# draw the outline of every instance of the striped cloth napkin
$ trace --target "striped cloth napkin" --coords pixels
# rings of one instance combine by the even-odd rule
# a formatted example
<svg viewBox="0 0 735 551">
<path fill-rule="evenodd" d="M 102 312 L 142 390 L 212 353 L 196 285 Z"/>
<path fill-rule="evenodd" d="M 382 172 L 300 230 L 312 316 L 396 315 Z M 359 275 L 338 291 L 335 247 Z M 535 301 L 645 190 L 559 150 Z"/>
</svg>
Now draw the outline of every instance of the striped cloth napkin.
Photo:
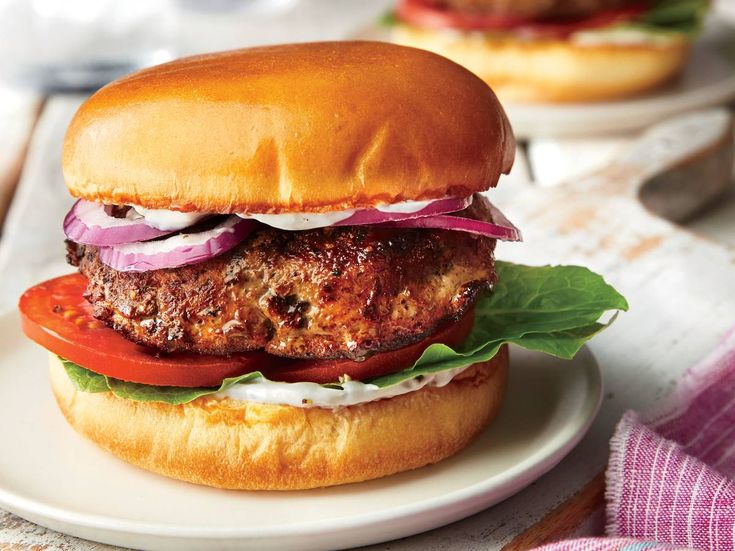
<svg viewBox="0 0 735 551">
<path fill-rule="evenodd" d="M 606 477 L 607 523 L 607 538 L 590 538 L 559 542 L 538 548 L 544 551 L 601 551 L 616 550 L 635 551 L 691 548 L 698 549 L 735 549 L 735 327 L 715 351 L 703 361 L 689 369 L 666 410 L 643 416 L 631 411 L 627 412 L 619 423 L 611 442 L 611 453 Z"/>
</svg>

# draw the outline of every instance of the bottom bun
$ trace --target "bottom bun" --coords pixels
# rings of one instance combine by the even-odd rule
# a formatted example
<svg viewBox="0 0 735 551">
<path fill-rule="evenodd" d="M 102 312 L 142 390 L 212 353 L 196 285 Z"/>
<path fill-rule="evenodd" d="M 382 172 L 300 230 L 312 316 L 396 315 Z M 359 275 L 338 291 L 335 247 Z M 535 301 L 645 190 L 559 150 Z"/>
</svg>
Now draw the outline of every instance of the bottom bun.
<svg viewBox="0 0 735 551">
<path fill-rule="evenodd" d="M 393 30 L 393 41 L 399 44 L 433 51 L 466 67 L 488 83 L 503 102 L 582 102 L 621 98 L 649 90 L 669 80 L 677 74 L 685 62 L 689 49 L 689 43 L 685 38 L 647 43 L 625 44 L 581 44 L 566 40 L 521 40 L 510 37 L 493 37 L 479 33 L 463 33 L 458 31 L 425 29 L 399 23 Z"/>
<path fill-rule="evenodd" d="M 484 429 L 499 409 L 506 383 L 508 359 L 508 348 L 504 347 L 491 361 L 474 365 L 461 373 L 444 387 L 428 387 L 396 397 L 338 409 L 302 408 L 204 397 L 183 405 L 133 401 L 116 397 L 111 393 L 85 393 L 77 390 L 57 357 L 52 354 L 50 361 L 52 387 L 61 411 L 74 429 L 114 455 L 130 463 L 173 478 L 220 488 L 248 490 L 290 490 L 314 488 L 369 480 L 435 463 L 463 449 Z"/>
</svg>

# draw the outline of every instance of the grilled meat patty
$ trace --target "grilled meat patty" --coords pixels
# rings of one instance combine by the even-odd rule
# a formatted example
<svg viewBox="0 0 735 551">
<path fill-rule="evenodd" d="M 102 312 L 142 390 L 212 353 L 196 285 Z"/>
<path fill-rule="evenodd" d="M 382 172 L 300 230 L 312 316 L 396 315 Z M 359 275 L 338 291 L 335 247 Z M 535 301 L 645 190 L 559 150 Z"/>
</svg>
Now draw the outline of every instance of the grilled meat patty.
<svg viewBox="0 0 735 551">
<path fill-rule="evenodd" d="M 458 11 L 477 12 L 532 19 L 563 18 L 585 16 L 602 11 L 619 7 L 631 2 L 626 0 L 430 0 L 434 4 Z"/>
<path fill-rule="evenodd" d="M 224 354 L 263 349 L 272 354 L 297 358 L 359 358 L 370 352 L 393 350 L 422 339 L 447 321 L 459 318 L 474 302 L 478 293 L 491 287 L 494 282 L 493 239 L 453 231 L 385 228 L 370 226 L 338 227 L 296 232 L 284 231 L 263 226 L 230 252 L 197 265 L 139 273 L 117 271 L 98 260 L 97 248 L 68 242 L 68 258 L 89 280 L 85 297 L 93 306 L 93 315 L 134 341 L 166 352 L 189 351 L 207 354 Z M 491 217 L 486 204 L 479 198 L 461 215 L 484 219 Z"/>
</svg>

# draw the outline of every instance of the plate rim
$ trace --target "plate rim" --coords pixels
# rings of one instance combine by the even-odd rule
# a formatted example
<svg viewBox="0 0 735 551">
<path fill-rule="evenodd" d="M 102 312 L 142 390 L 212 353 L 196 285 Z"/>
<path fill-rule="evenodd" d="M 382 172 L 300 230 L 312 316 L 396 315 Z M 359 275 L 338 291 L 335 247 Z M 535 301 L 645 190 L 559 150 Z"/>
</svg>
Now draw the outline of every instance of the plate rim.
<svg viewBox="0 0 735 551">
<path fill-rule="evenodd" d="M 576 416 L 532 455 L 528 456 L 505 471 L 465 487 L 420 501 L 382 509 L 378 512 L 360 513 L 342 518 L 303 522 L 292 522 L 280 526 L 264 527 L 231 526 L 225 527 L 190 526 L 123 519 L 110 515 L 85 513 L 47 504 L 0 487 L 0 507 L 23 518 L 32 517 L 35 524 L 54 523 L 65 528 L 55 530 L 63 531 L 69 526 L 112 534 L 135 536 L 152 536 L 162 538 L 184 538 L 214 540 L 238 539 L 265 540 L 332 534 L 363 529 L 372 526 L 437 512 L 456 504 L 473 502 L 470 513 L 457 516 L 432 526 L 437 528 L 485 509 L 517 493 L 557 466 L 585 436 L 596 418 L 604 397 L 604 385 L 600 365 L 588 345 L 584 345 L 577 356 L 588 365 L 584 370 L 588 392 L 581 409 L 586 414 Z M 19 317 L 16 311 L 0 313 L 0 326 L 10 323 L 19 328 Z M 504 497 L 487 501 L 481 499 L 494 490 Z M 38 346 L 24 338 L 20 345 L 29 347 Z M 546 450 L 541 457 L 537 456 L 539 450 Z M 422 532 L 414 530 L 404 536 Z M 542 354 L 534 351 L 525 351 L 531 354 Z M 3 354 L 0 350 L 0 365 Z M 561 439 L 560 434 L 569 434 Z M 373 543 L 385 540 L 376 539 Z"/>
</svg>

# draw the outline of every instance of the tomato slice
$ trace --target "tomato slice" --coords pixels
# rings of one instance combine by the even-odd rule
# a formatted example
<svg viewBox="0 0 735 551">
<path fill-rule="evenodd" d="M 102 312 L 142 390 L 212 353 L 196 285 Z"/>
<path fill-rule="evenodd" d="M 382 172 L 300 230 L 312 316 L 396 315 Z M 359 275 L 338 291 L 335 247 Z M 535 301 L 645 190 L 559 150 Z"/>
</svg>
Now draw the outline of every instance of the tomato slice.
<svg viewBox="0 0 735 551">
<path fill-rule="evenodd" d="M 458 322 L 449 324 L 424 340 L 396 350 L 372 355 L 361 361 L 341 360 L 303 360 L 284 365 L 261 370 L 268 379 L 289 382 L 311 381 L 321 383 L 331 383 L 347 373 L 352 380 L 362 380 L 397 372 L 413 365 L 430 344 L 441 343 L 454 347 L 462 343 L 471 332 L 475 316 L 471 311 Z"/>
<path fill-rule="evenodd" d="M 88 280 L 80 274 L 71 274 L 46 281 L 27 290 L 21 297 L 19 306 L 22 316 L 22 329 L 27 336 L 50 351 L 92 371 L 125 381 L 161 386 L 198 387 L 217 387 L 224 378 L 232 377 L 258 370 L 265 365 L 286 363 L 286 360 L 260 352 L 228 356 L 210 356 L 194 354 L 162 354 L 155 350 L 135 344 L 91 316 L 91 305 L 82 297 Z"/>
<path fill-rule="evenodd" d="M 19 304 L 24 334 L 53 353 L 92 371 L 125 381 L 158 386 L 201 387 L 215 387 L 220 385 L 223 379 L 261 370 L 271 380 L 291 382 L 311 382 L 326 383 L 335 382 L 344 374 L 356 380 L 387 374 L 411 366 L 429 344 L 439 341 L 453 346 L 463 341 L 472 327 L 472 315 L 467 315 L 459 322 L 443 329 L 423 341 L 395 351 L 376 354 L 363 361 L 335 360 L 295 360 L 274 356 L 261 351 L 227 356 L 215 356 L 186 353 L 167 354 L 133 343 L 92 316 L 91 305 L 82 297 L 88 281 L 80 274 L 71 274 L 46 281 L 27 290 L 21 297 Z"/>
<path fill-rule="evenodd" d="M 468 12 L 456 11 L 432 4 L 426 0 L 401 0 L 397 7 L 397 14 L 402 20 L 421 27 L 438 29 L 449 28 L 465 30 L 494 31 L 511 31 L 531 37 L 549 37 L 564 38 L 575 32 L 586 29 L 599 28 L 634 19 L 649 9 L 650 5 L 643 1 L 619 8 L 603 11 L 586 17 L 570 18 L 557 18 L 536 20 L 476 12 Z"/>
</svg>

